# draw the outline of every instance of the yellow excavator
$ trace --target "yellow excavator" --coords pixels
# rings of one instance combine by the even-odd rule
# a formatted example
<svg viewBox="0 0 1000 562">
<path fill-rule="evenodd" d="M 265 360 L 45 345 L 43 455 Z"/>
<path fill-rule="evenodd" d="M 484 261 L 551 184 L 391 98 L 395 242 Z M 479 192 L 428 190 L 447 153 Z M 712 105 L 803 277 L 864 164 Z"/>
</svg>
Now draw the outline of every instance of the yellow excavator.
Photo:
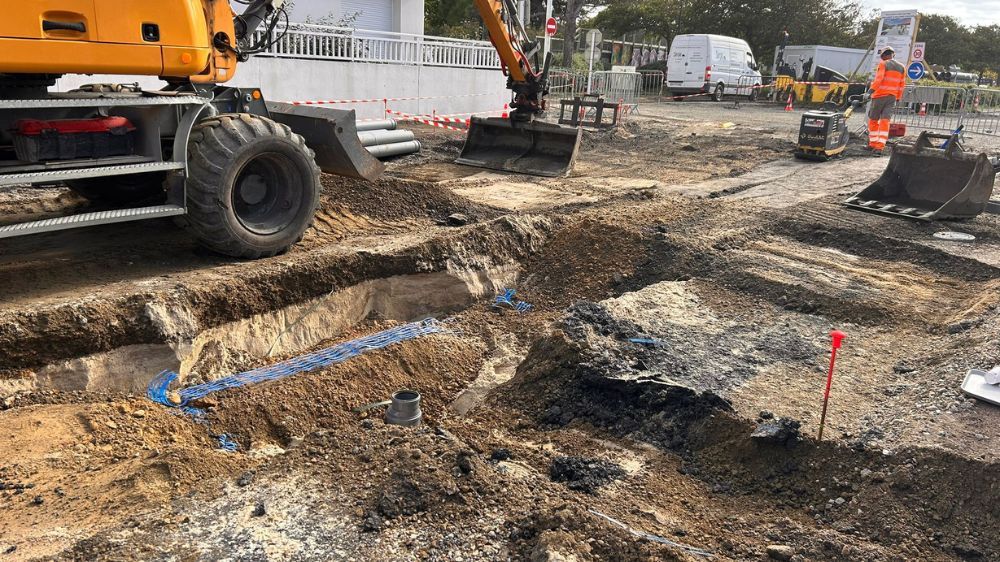
<svg viewBox="0 0 1000 562">
<path fill-rule="evenodd" d="M 507 87 L 512 91 L 510 119 L 494 118 L 475 118 L 471 120 L 468 137 L 458 163 L 497 170 L 544 176 L 564 176 L 571 171 L 579 150 L 582 131 L 578 128 L 564 127 L 537 120 L 547 110 L 548 76 L 553 54 L 549 53 L 541 61 L 539 42 L 530 37 L 521 23 L 513 0 L 474 0 L 475 5 L 500 56 L 502 69 L 508 79 Z"/>
<path fill-rule="evenodd" d="M 279 254 L 300 240 L 313 220 L 320 193 L 320 171 L 374 181 L 383 173 L 383 165 L 366 151 L 357 136 L 355 112 L 269 102 L 259 88 L 226 87 L 243 61 L 269 48 L 288 27 L 284 0 L 238 0 L 244 11 L 236 15 L 227 0 L 28 0 L 8 3 L 0 20 L 0 187 L 63 184 L 94 202 L 86 213 L 11 224 L 0 222 L 0 238 L 143 219 L 173 217 L 208 248 L 234 257 L 257 258 Z M 554 167 L 543 162 L 552 134 L 567 135 L 533 122 L 544 106 L 546 73 L 536 73 L 526 43 L 513 43 L 525 33 L 514 29 L 510 2 L 477 2 L 515 90 L 510 121 L 476 120 L 462 158 L 467 164 L 549 174 L 567 166 L 565 159 Z M 162 90 L 150 91 L 127 85 L 95 85 L 64 93 L 48 91 L 62 74 L 154 75 L 168 83 Z"/>
<path fill-rule="evenodd" d="M 208 248 L 234 257 L 257 258 L 279 254 L 300 240 L 312 221 L 319 201 L 321 171 L 371 180 L 379 177 L 384 168 L 359 143 L 354 112 L 300 107 L 266 101 L 260 89 L 223 86 L 236 74 L 239 63 L 268 48 L 286 19 L 282 0 L 244 1 L 245 11 L 236 16 L 227 0 L 32 0 L 9 3 L 0 19 L 0 186 L 64 184 L 94 202 L 86 213 L 0 226 L 0 238 L 87 226 L 172 216 Z M 136 86 L 95 85 L 64 93 L 48 92 L 58 77 L 67 73 L 158 76 L 168 84 L 162 91 L 143 91 Z"/>
</svg>

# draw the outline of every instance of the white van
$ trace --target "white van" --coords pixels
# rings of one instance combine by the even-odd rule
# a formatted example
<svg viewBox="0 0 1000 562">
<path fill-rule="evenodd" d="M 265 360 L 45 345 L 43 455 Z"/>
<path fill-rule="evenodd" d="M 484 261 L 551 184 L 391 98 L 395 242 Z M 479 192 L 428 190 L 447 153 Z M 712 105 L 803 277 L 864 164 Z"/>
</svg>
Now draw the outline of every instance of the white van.
<svg viewBox="0 0 1000 562">
<path fill-rule="evenodd" d="M 667 88 L 675 98 L 683 95 L 711 93 L 713 101 L 721 101 L 724 94 L 748 96 L 752 100 L 757 96 L 761 82 L 761 75 L 751 49 L 744 40 L 725 36 L 705 34 L 689 34 L 675 36 L 670 50 L 667 69 Z"/>
</svg>

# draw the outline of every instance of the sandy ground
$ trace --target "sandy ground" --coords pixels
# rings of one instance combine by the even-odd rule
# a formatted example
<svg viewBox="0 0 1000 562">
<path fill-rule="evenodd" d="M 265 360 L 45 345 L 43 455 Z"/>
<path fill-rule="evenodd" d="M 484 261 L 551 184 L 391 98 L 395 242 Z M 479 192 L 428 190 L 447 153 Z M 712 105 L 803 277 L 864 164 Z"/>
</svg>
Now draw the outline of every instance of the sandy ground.
<svg viewBox="0 0 1000 562">
<path fill-rule="evenodd" d="M 847 560 L 998 560 L 1000 410 L 959 392 L 966 370 L 1000 364 L 997 338 L 1000 237 L 992 214 L 952 225 L 911 222 L 848 210 L 839 203 L 878 177 L 887 160 L 865 157 L 856 145 L 845 158 L 817 165 L 790 158 L 800 113 L 729 103 L 672 103 L 644 107 L 618 130 L 586 134 L 579 164 L 569 177 L 547 180 L 455 166 L 462 138 L 445 131 L 416 128 L 426 150 L 390 163 L 387 177 L 373 185 L 325 176 L 322 208 L 306 240 L 287 255 L 256 262 L 231 261 L 200 250 L 169 222 L 120 225 L 5 241 L 0 250 L 0 523 L 0 560 Z M 142 389 L 159 370 L 178 369 L 186 385 L 265 364 L 429 316 L 447 320 L 448 332 L 391 346 L 328 368 L 213 395 L 200 421 L 146 399 Z M 53 215 L 87 205 L 63 188 L 0 193 L 0 210 Z M 385 425 L 379 409 L 353 412 L 404 387 L 422 392 L 425 419 L 418 429 Z M 832 329 L 846 331 L 822 442 L 816 439 Z M 491 306 L 493 296 L 507 285 L 534 308 L 524 314 Z M 974 243 L 946 242 L 932 236 L 947 228 L 975 234 Z M 235 453 L 222 451 L 215 436 L 225 433 L 239 446 Z M 990 150 L 992 140 L 981 136 L 969 145 Z"/>
</svg>

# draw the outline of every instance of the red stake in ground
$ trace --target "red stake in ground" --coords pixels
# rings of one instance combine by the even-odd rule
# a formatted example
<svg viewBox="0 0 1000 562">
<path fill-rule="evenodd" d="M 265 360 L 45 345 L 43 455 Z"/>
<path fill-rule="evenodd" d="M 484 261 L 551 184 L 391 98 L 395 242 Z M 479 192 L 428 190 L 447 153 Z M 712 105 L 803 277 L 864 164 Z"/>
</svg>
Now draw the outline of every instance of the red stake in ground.
<svg viewBox="0 0 1000 562">
<path fill-rule="evenodd" d="M 821 417 L 818 435 L 818 440 L 822 440 L 823 432 L 831 388 L 835 365 L 837 350 L 841 347 L 842 341 L 846 338 L 846 334 L 836 330 L 831 332 L 832 342 L 832 346 L 830 364 L 824 397 L 823 407 Z"/>
</svg>

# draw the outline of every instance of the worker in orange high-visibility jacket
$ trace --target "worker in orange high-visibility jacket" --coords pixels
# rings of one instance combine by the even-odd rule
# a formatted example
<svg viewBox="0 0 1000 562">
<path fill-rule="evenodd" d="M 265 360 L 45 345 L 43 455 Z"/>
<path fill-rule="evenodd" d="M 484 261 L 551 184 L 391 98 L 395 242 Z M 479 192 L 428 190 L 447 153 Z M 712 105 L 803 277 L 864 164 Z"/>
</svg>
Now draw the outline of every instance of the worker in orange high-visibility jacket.
<svg viewBox="0 0 1000 562">
<path fill-rule="evenodd" d="M 894 59 L 894 50 L 890 47 L 886 47 L 881 54 L 881 60 L 878 66 L 875 78 L 870 86 L 869 93 L 871 97 L 869 113 L 869 146 L 875 155 L 881 155 L 888 141 L 891 118 L 896 102 L 902 99 L 905 86 L 905 69 L 903 65 Z"/>
</svg>

